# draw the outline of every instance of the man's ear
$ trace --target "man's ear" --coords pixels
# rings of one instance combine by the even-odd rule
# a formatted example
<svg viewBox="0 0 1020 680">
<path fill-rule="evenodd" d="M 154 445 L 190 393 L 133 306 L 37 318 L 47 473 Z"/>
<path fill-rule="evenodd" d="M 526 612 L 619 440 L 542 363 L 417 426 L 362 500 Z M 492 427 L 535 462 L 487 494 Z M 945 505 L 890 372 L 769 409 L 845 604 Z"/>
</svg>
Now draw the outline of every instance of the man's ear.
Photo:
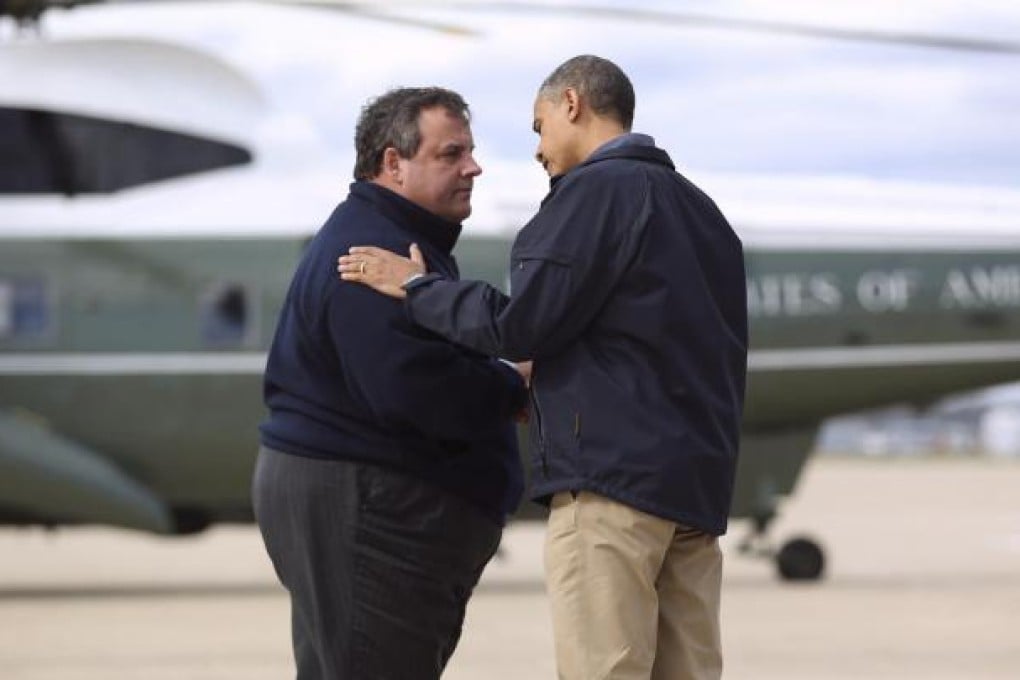
<svg viewBox="0 0 1020 680">
<path fill-rule="evenodd" d="M 402 170 L 400 162 L 401 158 L 395 147 L 387 147 L 384 151 L 382 162 L 382 172 L 387 179 L 397 184 L 403 184 L 403 179 Z"/>
<path fill-rule="evenodd" d="M 564 103 L 567 107 L 567 117 L 570 122 L 576 122 L 581 112 L 582 100 L 576 89 L 568 87 L 563 91 Z"/>
</svg>

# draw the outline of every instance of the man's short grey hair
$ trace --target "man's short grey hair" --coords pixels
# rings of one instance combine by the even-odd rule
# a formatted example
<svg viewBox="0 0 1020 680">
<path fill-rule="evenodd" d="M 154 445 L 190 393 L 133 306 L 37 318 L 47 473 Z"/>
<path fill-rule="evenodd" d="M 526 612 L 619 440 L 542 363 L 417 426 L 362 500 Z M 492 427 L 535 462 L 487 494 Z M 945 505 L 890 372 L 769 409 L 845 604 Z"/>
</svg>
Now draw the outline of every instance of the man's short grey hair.
<svg viewBox="0 0 1020 680">
<path fill-rule="evenodd" d="M 570 59 L 559 66 L 548 76 L 539 88 L 539 96 L 548 99 L 558 99 L 566 88 L 573 88 L 585 98 L 596 114 L 613 118 L 629 131 L 632 125 L 635 105 L 635 96 L 632 84 L 624 72 L 614 63 L 606 59 L 591 55 L 581 55 Z"/>
<path fill-rule="evenodd" d="M 417 153 L 421 143 L 419 119 L 422 111 L 438 107 L 442 107 L 452 115 L 461 117 L 466 123 L 471 121 L 468 105 L 459 93 L 439 87 L 395 88 L 368 102 L 363 108 L 356 126 L 355 137 L 356 160 L 353 174 L 356 180 L 370 180 L 380 175 L 385 149 L 394 147 L 402 158 L 411 158 Z"/>
</svg>

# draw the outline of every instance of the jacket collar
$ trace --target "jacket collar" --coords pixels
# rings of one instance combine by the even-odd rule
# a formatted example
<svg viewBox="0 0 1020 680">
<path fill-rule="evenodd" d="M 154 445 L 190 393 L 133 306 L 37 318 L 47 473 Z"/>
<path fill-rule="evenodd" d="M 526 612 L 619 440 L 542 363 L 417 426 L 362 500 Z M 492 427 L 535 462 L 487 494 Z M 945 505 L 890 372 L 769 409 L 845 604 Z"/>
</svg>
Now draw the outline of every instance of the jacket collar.
<svg viewBox="0 0 1020 680">
<path fill-rule="evenodd" d="M 649 135 L 638 133 L 627 132 L 619 135 L 607 141 L 598 147 L 593 153 L 593 155 L 608 150 L 634 145 L 639 146 L 654 147 L 655 143 L 654 138 Z"/>
<path fill-rule="evenodd" d="M 613 159 L 628 159 L 661 164 L 675 171 L 675 167 L 667 152 L 655 146 L 651 137 L 642 134 L 628 133 L 610 140 L 598 148 L 585 160 L 566 173 L 550 178 L 550 190 L 554 189 L 560 180 L 583 168 L 601 161 Z"/>
<path fill-rule="evenodd" d="M 412 234 L 414 238 L 422 239 L 434 247 L 448 254 L 452 252 L 462 230 L 462 224 L 450 222 L 434 214 L 411 201 L 388 189 L 370 181 L 355 181 L 350 186 L 350 195 L 367 202 L 403 230 Z"/>
</svg>

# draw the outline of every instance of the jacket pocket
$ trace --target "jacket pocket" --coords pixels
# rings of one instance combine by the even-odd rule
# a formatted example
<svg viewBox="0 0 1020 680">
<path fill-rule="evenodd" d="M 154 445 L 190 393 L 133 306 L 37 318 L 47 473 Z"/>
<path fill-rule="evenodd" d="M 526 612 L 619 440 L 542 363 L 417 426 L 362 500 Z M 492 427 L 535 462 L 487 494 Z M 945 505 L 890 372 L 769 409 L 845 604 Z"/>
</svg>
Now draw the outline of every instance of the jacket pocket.
<svg viewBox="0 0 1020 680">
<path fill-rule="evenodd" d="M 541 472 L 543 476 L 548 476 L 548 464 L 545 437 L 543 429 L 543 417 L 537 393 L 533 386 L 529 388 L 529 394 L 531 405 L 533 425 L 536 434 L 535 441 Z"/>
<path fill-rule="evenodd" d="M 553 476 L 575 476 L 578 472 L 577 460 L 582 426 L 580 414 L 573 403 L 562 395 L 552 395 L 536 392 L 536 396 L 541 400 L 541 427 L 540 432 L 543 454 L 542 463 L 545 467 L 544 472 L 552 472 Z"/>
</svg>

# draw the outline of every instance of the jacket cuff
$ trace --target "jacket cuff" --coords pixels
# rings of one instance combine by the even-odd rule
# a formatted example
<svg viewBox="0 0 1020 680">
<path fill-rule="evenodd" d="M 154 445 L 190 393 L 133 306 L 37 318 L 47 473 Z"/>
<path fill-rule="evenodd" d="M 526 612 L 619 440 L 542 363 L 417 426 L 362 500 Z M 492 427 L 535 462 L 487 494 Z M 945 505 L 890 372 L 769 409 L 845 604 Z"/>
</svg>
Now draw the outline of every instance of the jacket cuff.
<svg viewBox="0 0 1020 680">
<path fill-rule="evenodd" d="M 494 364 L 503 370 L 507 383 L 513 389 L 513 396 L 511 404 L 512 413 L 515 414 L 524 409 L 528 404 L 528 389 L 521 375 L 511 363 L 499 358 L 493 360 Z"/>
<path fill-rule="evenodd" d="M 415 292 L 429 286 L 437 281 L 446 280 L 439 274 L 433 272 L 411 278 L 403 283 L 400 287 L 406 292 L 406 296 L 403 302 L 403 307 L 406 319 L 412 324 L 416 324 L 412 308 L 412 299 Z"/>
<path fill-rule="evenodd" d="M 425 274 L 412 276 L 400 286 L 407 292 L 410 292 L 419 288 L 429 285 L 435 281 L 443 279 L 442 275 L 433 272 Z"/>
</svg>

